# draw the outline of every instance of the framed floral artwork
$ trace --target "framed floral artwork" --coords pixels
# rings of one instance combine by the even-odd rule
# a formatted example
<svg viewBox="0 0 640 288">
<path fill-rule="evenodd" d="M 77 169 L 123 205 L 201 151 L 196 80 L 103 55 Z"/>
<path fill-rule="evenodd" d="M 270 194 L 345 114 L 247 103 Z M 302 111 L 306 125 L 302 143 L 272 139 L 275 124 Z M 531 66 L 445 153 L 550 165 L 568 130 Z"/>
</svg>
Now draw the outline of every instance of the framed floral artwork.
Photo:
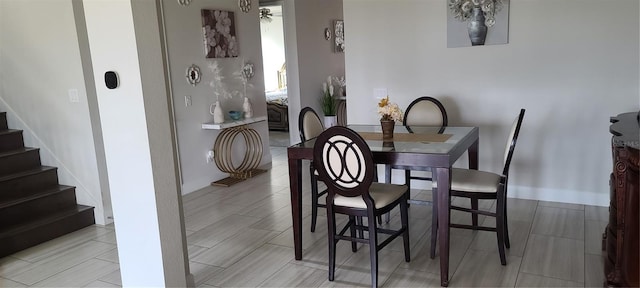
<svg viewBox="0 0 640 288">
<path fill-rule="evenodd" d="M 234 12 L 217 10 L 207 10 L 201 9 L 202 19 L 204 50 L 206 58 L 223 58 L 238 57 L 239 53 L 239 46 L 236 35 Z"/>
<path fill-rule="evenodd" d="M 344 21 L 342 20 L 335 20 L 334 23 L 334 40 L 335 38 L 334 45 L 334 51 L 339 53 L 340 52 L 344 52 L 345 48 L 344 29 Z"/>
</svg>

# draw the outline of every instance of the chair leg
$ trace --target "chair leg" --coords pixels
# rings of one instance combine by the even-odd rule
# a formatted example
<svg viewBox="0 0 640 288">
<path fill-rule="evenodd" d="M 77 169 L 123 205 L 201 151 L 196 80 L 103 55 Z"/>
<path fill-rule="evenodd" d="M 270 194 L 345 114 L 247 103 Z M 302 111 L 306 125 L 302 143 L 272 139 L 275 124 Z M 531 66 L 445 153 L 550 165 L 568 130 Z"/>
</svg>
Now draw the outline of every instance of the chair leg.
<svg viewBox="0 0 640 288">
<path fill-rule="evenodd" d="M 363 239 L 364 239 L 364 231 L 361 229 L 357 229 L 357 232 L 358 238 Z M 356 225 L 361 226 L 363 225 L 363 221 L 361 216 L 357 216 L 356 219 Z"/>
<path fill-rule="evenodd" d="M 504 223 L 505 225 L 504 218 L 504 203 L 506 199 L 504 199 L 504 192 L 502 189 L 498 189 L 497 195 L 496 212 L 496 230 L 498 246 L 501 264 L 506 266 L 505 245 L 505 234 Z"/>
<path fill-rule="evenodd" d="M 408 192 L 409 194 L 407 198 L 410 199 L 411 199 L 411 170 L 405 170 L 405 184 L 408 188 Z M 411 204 L 407 205 L 410 206 L 410 205 Z"/>
<path fill-rule="evenodd" d="M 505 185 L 505 193 L 504 208 L 504 212 L 503 216 L 504 220 L 505 241 L 505 246 L 506 248 L 510 248 L 510 244 L 508 227 L 507 208 L 506 188 L 506 186 Z"/>
<path fill-rule="evenodd" d="M 310 167 L 311 190 L 312 205 L 311 224 L 311 232 L 315 232 L 316 222 L 317 222 L 318 208 L 318 183 L 317 178 L 314 173 L 314 168 L 312 164 Z"/>
<path fill-rule="evenodd" d="M 409 234 L 408 211 L 408 193 L 406 197 L 406 199 L 401 201 L 400 204 L 400 208 L 402 228 L 405 229 L 403 233 L 404 250 L 405 256 L 405 262 L 410 262 L 410 251 Z"/>
<path fill-rule="evenodd" d="M 370 250 L 371 272 L 371 287 L 378 287 L 378 270 L 377 235 L 377 225 L 374 214 L 374 211 L 369 211 L 368 216 L 369 244 Z"/>
<path fill-rule="evenodd" d="M 390 184 L 392 181 L 392 176 L 391 174 L 392 170 L 390 165 L 385 165 L 385 183 Z M 389 212 L 385 214 L 385 223 L 389 223 L 390 221 L 390 212 Z M 380 222 L 379 220 L 379 224 L 383 224 Z"/>
<path fill-rule="evenodd" d="M 438 212 L 438 203 L 437 192 L 435 188 L 432 188 L 432 222 L 431 241 L 430 258 L 433 259 L 435 258 L 436 250 L 437 239 L 438 221 L 438 216 L 437 218 Z"/>
<path fill-rule="evenodd" d="M 328 240 L 329 248 L 328 246 L 329 257 L 329 261 L 328 266 L 329 264 L 328 279 L 329 281 L 333 281 L 335 274 L 336 242 L 335 238 L 336 230 L 335 215 L 331 206 L 327 206 L 327 213 L 328 235 Z"/>
<path fill-rule="evenodd" d="M 478 210 L 479 206 L 478 199 L 476 198 L 470 198 L 471 202 L 471 209 L 476 210 Z M 471 213 L 472 219 L 472 226 L 477 227 L 478 225 L 478 214 L 476 213 Z M 476 228 L 473 229 L 476 230 Z"/>
<path fill-rule="evenodd" d="M 355 239 L 356 237 L 356 231 L 355 224 L 356 226 L 355 216 L 349 216 L 350 234 L 352 239 Z M 354 252 L 354 254 L 357 250 L 357 242 L 353 240 L 351 241 L 352 247 L 352 252 Z"/>
</svg>

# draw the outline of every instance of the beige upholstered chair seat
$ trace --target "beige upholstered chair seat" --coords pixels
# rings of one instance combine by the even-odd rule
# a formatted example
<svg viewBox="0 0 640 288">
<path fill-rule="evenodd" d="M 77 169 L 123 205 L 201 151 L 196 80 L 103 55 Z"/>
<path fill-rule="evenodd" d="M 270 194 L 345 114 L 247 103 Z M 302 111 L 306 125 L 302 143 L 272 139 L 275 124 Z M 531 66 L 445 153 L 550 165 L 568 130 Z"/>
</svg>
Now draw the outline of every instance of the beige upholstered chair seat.
<svg viewBox="0 0 640 288">
<path fill-rule="evenodd" d="M 450 190 L 468 192 L 491 193 L 496 193 L 500 182 L 500 175 L 494 173 L 469 169 L 452 168 L 451 186 Z M 433 187 L 437 189 L 437 184 L 434 180 Z"/>
<path fill-rule="evenodd" d="M 401 197 L 407 190 L 407 186 L 401 185 L 378 183 L 373 182 L 371 185 L 369 191 L 377 209 L 383 208 Z M 335 206 L 341 206 L 365 209 L 367 208 L 365 203 L 361 196 L 349 197 L 339 195 L 335 195 L 334 202 Z"/>
</svg>

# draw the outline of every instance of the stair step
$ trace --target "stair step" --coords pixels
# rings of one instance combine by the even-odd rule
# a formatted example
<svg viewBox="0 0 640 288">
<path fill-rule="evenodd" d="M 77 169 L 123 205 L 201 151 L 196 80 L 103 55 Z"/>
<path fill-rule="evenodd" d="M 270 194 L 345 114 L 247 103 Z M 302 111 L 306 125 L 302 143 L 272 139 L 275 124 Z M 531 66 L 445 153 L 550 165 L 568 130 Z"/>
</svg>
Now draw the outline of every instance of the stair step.
<svg viewBox="0 0 640 288">
<path fill-rule="evenodd" d="M 91 225 L 95 223 L 93 207 L 81 205 L 77 205 L 73 207 L 59 212 L 53 213 L 41 218 L 9 227 L 0 229 L 0 258 L 58 237 Z"/>
<path fill-rule="evenodd" d="M 0 177 L 10 174 L 39 167 L 41 165 L 39 153 L 39 148 L 34 148 L 24 147 L 14 150 L 0 152 Z"/>
<path fill-rule="evenodd" d="M 28 196 L 36 193 L 44 189 L 52 188 L 58 184 L 57 171 L 57 167 L 41 166 L 34 169 L 19 172 L 0 177 L 0 202 L 5 202 Z"/>
<path fill-rule="evenodd" d="M 7 130 L 8 128 L 7 120 L 6 116 L 6 112 L 0 112 L 0 130 Z"/>
<path fill-rule="evenodd" d="M 74 207 L 76 203 L 75 187 L 63 185 L 60 185 L 54 188 L 45 190 L 41 192 L 17 199 L 0 203 L 0 227 L 5 227 L 20 222 L 25 222 L 59 211 Z"/>
<path fill-rule="evenodd" d="M 0 152 L 6 151 L 13 150 L 24 147 L 22 132 L 24 131 L 20 130 L 9 129 L 7 130 L 0 130 Z"/>
</svg>

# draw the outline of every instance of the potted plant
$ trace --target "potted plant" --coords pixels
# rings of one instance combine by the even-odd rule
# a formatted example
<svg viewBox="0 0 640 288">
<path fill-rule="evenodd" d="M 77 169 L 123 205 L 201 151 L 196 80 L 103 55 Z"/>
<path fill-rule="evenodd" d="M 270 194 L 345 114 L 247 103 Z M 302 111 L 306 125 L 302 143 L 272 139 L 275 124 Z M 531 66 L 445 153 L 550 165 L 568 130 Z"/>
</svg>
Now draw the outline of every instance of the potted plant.
<svg viewBox="0 0 640 288">
<path fill-rule="evenodd" d="M 323 95 L 321 98 L 321 104 L 322 110 L 324 114 L 324 122 L 325 128 L 331 127 L 336 124 L 336 111 L 337 109 L 336 100 L 334 96 L 334 88 L 332 84 L 331 77 L 328 77 L 327 82 L 323 82 Z"/>
</svg>

